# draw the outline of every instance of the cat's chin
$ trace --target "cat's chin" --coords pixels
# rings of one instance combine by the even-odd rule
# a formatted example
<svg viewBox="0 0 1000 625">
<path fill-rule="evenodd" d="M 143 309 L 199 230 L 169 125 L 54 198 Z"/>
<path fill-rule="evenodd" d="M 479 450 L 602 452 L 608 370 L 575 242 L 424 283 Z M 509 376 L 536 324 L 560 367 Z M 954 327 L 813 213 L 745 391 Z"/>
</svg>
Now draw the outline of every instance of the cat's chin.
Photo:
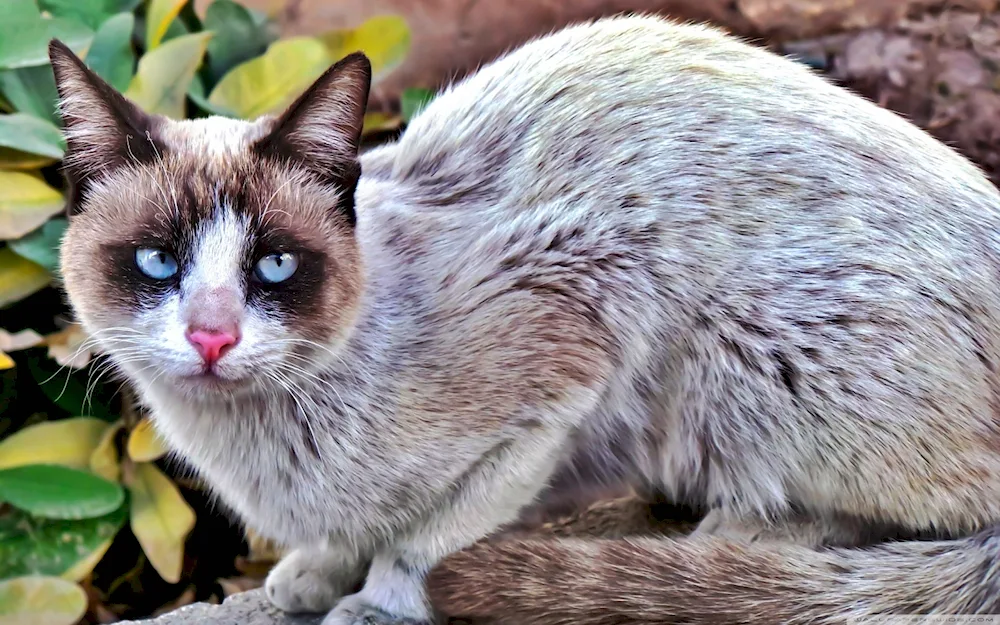
<svg viewBox="0 0 1000 625">
<path fill-rule="evenodd" d="M 247 392 L 255 387 L 254 381 L 248 377 L 241 377 L 237 378 L 221 376 L 213 373 L 199 373 L 174 377 L 173 384 L 186 393 L 208 399 L 218 395 L 223 395 L 227 397 Z"/>
</svg>

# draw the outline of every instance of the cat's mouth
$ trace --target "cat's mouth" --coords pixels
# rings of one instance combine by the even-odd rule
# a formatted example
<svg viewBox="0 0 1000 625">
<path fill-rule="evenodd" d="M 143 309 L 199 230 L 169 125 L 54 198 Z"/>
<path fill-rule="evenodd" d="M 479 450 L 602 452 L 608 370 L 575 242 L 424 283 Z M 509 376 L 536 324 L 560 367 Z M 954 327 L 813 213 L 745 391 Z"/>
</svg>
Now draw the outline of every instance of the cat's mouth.
<svg viewBox="0 0 1000 625">
<path fill-rule="evenodd" d="M 182 377 L 184 383 L 200 389 L 211 390 L 231 391 L 246 387 L 249 383 L 249 380 L 245 378 L 235 378 L 223 376 L 213 369 L 207 369 L 198 373 Z"/>
</svg>

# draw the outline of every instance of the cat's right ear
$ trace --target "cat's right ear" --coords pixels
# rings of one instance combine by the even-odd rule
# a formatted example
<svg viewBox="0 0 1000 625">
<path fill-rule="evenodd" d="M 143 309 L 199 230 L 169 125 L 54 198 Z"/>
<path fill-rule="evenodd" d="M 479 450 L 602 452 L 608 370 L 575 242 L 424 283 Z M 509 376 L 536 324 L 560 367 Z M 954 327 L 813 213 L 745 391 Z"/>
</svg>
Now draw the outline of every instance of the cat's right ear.
<svg viewBox="0 0 1000 625">
<path fill-rule="evenodd" d="M 51 40 L 49 47 L 49 55 L 60 100 L 59 107 L 68 146 L 64 162 L 64 172 L 70 185 L 70 196 L 66 210 L 71 214 L 79 210 L 91 184 L 96 180 L 117 168 L 130 163 L 149 162 L 160 156 L 162 148 L 155 139 L 156 118 L 145 113 L 87 67 L 68 47 L 58 40 Z"/>
</svg>

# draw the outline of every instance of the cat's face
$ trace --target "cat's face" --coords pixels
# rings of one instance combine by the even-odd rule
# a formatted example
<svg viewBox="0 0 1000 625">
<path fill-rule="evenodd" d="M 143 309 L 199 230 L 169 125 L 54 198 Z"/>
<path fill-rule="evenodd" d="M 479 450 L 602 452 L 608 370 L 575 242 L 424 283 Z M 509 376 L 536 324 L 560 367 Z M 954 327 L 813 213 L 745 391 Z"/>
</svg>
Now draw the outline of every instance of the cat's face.
<svg viewBox="0 0 1000 625">
<path fill-rule="evenodd" d="M 70 224 L 62 249 L 62 269 L 69 298 L 78 318 L 117 365 L 134 378 L 169 386 L 190 396 L 210 398 L 264 386 L 287 387 L 324 357 L 349 330 L 361 292 L 360 261 L 354 235 L 353 195 L 359 172 L 357 149 L 370 75 L 366 58 L 349 57 L 332 69 L 281 117 L 248 122 L 217 118 L 179 122 L 143 114 L 83 66 L 69 51 L 54 43 L 51 51 L 69 143 L 65 169 L 71 185 Z"/>
</svg>

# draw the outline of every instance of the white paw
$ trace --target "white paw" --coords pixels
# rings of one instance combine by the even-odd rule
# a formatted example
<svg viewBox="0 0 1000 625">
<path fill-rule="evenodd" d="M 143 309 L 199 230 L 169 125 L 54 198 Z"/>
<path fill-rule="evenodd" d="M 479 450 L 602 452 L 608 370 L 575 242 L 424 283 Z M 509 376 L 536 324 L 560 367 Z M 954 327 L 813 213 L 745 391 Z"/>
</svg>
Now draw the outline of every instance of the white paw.
<svg viewBox="0 0 1000 625">
<path fill-rule="evenodd" d="M 320 550 L 298 549 L 285 556 L 270 572 L 265 582 L 265 591 L 270 601 L 277 607 L 285 611 L 295 613 L 305 612 L 320 613 L 330 611 L 340 598 L 353 590 L 363 577 L 361 567 L 339 554 L 330 551 Z"/>
<path fill-rule="evenodd" d="M 336 608 L 323 619 L 321 625 L 433 625 L 433 621 L 428 618 L 395 615 L 385 610 L 370 604 L 359 593 L 345 597 L 337 604 Z"/>
</svg>

